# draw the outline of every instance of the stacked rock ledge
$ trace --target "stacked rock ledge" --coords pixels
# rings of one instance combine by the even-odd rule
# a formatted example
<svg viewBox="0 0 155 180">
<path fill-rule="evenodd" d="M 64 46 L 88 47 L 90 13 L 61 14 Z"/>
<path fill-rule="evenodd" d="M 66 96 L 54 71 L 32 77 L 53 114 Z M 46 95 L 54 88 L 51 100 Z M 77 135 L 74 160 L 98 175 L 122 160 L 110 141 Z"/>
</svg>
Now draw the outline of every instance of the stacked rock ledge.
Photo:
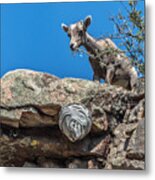
<svg viewBox="0 0 155 180">
<path fill-rule="evenodd" d="M 1 78 L 0 125 L 0 166 L 35 167 L 65 168 L 114 169 L 144 169 L 145 165 L 144 137 L 145 113 L 144 102 L 145 104 L 144 93 L 144 81 L 139 80 L 140 84 L 135 92 L 128 91 L 122 87 L 112 86 L 105 84 L 99 84 L 93 81 L 70 78 L 61 79 L 55 76 L 45 73 L 28 70 L 16 70 L 8 73 Z M 89 133 L 82 139 L 72 143 L 61 131 L 58 126 L 59 120 L 59 113 L 64 105 L 75 103 L 83 105 L 88 108 L 92 115 L 92 127 Z"/>
</svg>

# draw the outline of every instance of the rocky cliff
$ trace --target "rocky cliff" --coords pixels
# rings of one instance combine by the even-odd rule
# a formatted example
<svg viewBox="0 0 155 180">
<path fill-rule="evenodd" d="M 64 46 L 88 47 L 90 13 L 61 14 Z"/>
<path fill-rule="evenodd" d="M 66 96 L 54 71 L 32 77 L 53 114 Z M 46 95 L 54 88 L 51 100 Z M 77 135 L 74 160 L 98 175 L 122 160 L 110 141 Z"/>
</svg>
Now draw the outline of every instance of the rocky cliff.
<svg viewBox="0 0 155 180">
<path fill-rule="evenodd" d="M 36 167 L 71 168 L 122 169 L 144 169 L 145 163 L 144 138 L 144 110 L 144 83 L 141 79 L 135 92 L 128 91 L 120 87 L 101 84 L 86 80 L 69 78 L 61 79 L 52 75 L 44 73 L 27 70 L 16 70 L 8 73 L 2 77 L 1 82 L 0 122 L 1 123 L 0 148 L 0 166 Z M 68 140 L 60 130 L 58 126 L 59 112 L 63 106 L 71 103 L 77 103 L 85 105 L 89 109 L 92 114 L 92 118 L 93 122 L 91 130 L 89 134 L 81 140 L 73 143 Z"/>
</svg>

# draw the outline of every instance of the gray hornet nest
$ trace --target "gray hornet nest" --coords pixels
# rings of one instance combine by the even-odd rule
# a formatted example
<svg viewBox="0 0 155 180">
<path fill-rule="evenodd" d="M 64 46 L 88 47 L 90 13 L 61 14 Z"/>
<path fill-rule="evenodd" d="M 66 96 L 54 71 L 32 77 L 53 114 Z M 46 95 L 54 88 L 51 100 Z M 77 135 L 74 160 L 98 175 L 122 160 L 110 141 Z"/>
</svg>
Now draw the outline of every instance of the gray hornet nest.
<svg viewBox="0 0 155 180">
<path fill-rule="evenodd" d="M 59 115 L 59 127 L 63 134 L 65 134 L 70 141 L 75 142 L 75 141 L 83 139 L 90 131 L 92 124 L 92 119 L 90 111 L 84 106 L 79 104 L 70 104 L 63 107 L 62 108 Z"/>
</svg>

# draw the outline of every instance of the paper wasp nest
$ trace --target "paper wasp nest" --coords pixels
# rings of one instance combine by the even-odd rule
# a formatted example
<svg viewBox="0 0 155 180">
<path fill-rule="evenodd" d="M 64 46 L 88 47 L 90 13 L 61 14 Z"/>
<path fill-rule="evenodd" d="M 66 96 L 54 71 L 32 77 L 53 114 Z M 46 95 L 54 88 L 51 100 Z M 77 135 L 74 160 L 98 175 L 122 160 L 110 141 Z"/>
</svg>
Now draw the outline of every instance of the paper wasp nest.
<svg viewBox="0 0 155 180">
<path fill-rule="evenodd" d="M 89 132 L 91 128 L 92 124 L 92 119 L 90 111 L 84 106 L 79 104 L 70 104 L 63 107 L 62 108 L 59 115 L 59 127 L 62 132 L 67 136 L 70 141 L 74 142 L 78 140 L 80 140 L 86 136 Z"/>
</svg>

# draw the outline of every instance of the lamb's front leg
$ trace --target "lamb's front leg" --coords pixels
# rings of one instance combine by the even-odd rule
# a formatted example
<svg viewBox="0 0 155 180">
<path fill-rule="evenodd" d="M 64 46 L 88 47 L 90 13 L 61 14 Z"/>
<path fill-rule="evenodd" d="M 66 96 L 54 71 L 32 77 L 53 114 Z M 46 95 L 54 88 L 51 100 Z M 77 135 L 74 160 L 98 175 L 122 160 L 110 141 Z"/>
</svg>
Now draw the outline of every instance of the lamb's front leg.
<svg viewBox="0 0 155 180">
<path fill-rule="evenodd" d="M 112 85 L 112 81 L 114 77 L 114 73 L 115 71 L 114 66 L 111 66 L 107 67 L 106 77 L 105 82 L 108 83 L 109 86 Z"/>
<path fill-rule="evenodd" d="M 129 74 L 130 78 L 130 88 L 133 92 L 135 88 L 137 83 L 138 83 L 138 79 L 137 81 L 138 77 L 137 73 L 134 67 L 133 66 L 130 70 Z"/>
<path fill-rule="evenodd" d="M 114 66 L 111 66 L 107 67 L 107 69 L 105 81 L 108 85 L 108 89 L 110 89 L 112 84 L 112 81 L 114 77 L 115 70 Z"/>
</svg>

